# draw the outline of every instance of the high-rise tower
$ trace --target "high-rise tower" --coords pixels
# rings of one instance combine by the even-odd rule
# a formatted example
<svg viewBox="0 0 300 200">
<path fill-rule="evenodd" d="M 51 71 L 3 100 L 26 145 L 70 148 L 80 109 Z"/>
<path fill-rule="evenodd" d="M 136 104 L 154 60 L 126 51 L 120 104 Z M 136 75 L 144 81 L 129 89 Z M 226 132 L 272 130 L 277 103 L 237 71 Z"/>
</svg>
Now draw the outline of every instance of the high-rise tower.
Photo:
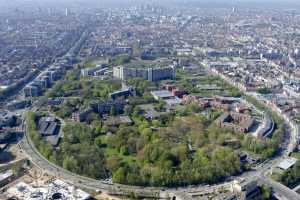
<svg viewBox="0 0 300 200">
<path fill-rule="evenodd" d="M 65 16 L 68 17 L 69 11 L 67 7 L 65 10 Z"/>
</svg>

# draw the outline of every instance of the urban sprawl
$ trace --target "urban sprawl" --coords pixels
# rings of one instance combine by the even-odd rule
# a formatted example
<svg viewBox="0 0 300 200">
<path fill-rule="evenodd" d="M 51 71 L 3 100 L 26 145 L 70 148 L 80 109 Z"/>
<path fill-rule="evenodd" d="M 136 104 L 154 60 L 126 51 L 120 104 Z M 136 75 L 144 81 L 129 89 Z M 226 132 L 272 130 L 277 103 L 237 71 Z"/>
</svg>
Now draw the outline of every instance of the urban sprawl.
<svg viewBox="0 0 300 200">
<path fill-rule="evenodd" d="M 231 200 L 270 199 L 300 200 L 300 12 L 296 9 L 247 8 L 240 6 L 218 8 L 184 4 L 167 5 L 152 2 L 136 4 L 132 6 L 100 7 L 98 3 L 82 6 L 72 3 L 61 6 L 41 6 L 33 4 L 22 7 L 14 6 L 0 11 L 0 199 L 23 199 L 27 200 L 62 199 L 174 199 L 178 200 L 201 199 Z"/>
</svg>

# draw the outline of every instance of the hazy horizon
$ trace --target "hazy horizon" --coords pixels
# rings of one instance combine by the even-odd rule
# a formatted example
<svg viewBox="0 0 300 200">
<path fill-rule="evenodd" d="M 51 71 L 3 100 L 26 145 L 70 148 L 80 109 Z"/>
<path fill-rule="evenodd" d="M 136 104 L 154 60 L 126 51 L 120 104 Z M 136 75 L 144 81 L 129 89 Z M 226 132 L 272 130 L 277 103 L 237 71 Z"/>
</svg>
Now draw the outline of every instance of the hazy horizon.
<svg viewBox="0 0 300 200">
<path fill-rule="evenodd" d="M 224 7 L 231 6 L 236 5 L 234 6 L 249 7 L 254 7 L 258 6 L 282 8 L 294 8 L 300 6 L 300 2 L 297 0 L 0 0 L 0 6 L 9 7 L 20 7 L 29 5 L 44 6 L 58 6 L 75 5 L 90 6 L 94 4 L 102 6 L 117 7 L 137 5 L 147 3 L 152 3 L 164 5 L 170 5 L 171 2 L 173 6 L 174 5 L 196 6 L 211 7 Z"/>
</svg>

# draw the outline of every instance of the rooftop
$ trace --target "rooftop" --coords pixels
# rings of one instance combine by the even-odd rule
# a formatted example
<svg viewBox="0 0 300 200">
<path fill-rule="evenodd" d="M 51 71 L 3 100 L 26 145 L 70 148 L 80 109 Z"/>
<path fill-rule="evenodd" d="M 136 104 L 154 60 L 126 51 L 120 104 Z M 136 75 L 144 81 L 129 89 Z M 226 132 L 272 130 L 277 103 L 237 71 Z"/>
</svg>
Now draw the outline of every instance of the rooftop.
<svg viewBox="0 0 300 200">
<path fill-rule="evenodd" d="M 172 93 L 170 91 L 166 90 L 160 90 L 156 91 L 152 91 L 151 93 L 154 97 L 158 98 L 162 98 L 162 99 L 166 98 L 173 97 Z"/>
<path fill-rule="evenodd" d="M 181 104 L 182 103 L 182 99 L 178 98 L 173 98 L 175 99 L 168 99 L 164 101 L 169 105 L 169 106 Z"/>
<path fill-rule="evenodd" d="M 157 68 L 169 66 L 172 62 L 168 60 L 157 60 L 153 61 L 139 60 L 132 60 L 131 62 L 124 65 L 124 67 L 129 68 L 145 69 L 146 68 Z"/>
<path fill-rule="evenodd" d="M 292 167 L 298 160 L 298 159 L 292 157 L 288 157 L 290 158 L 287 158 L 280 162 L 280 165 L 279 163 L 278 168 L 283 169 L 281 170 L 286 170 Z"/>
<path fill-rule="evenodd" d="M 127 124 L 131 124 L 133 123 L 129 116 L 117 116 L 115 117 L 111 117 L 109 118 L 104 122 L 108 125 L 114 125 Z"/>
</svg>

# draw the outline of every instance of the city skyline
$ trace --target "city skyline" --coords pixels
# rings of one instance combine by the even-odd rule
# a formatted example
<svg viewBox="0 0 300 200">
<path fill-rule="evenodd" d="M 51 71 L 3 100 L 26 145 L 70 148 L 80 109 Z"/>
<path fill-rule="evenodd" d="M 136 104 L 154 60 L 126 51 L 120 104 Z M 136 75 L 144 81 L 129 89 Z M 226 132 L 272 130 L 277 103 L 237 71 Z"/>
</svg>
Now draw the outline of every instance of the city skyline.
<svg viewBox="0 0 300 200">
<path fill-rule="evenodd" d="M 177 5 L 205 6 L 210 7 L 225 7 L 234 5 L 238 6 L 249 7 L 254 7 L 261 6 L 281 8 L 279 7 L 282 6 L 282 8 L 293 8 L 293 6 L 299 6 L 300 2 L 296 0 L 236 0 L 203 0 L 164 0 L 160 1 L 156 0 L 89 0 L 85 1 L 81 0 L 64 0 L 56 2 L 52 0 L 15 0 L 11 1 L 1 0 L 0 5 L 8 7 L 19 7 L 31 5 L 47 6 L 51 5 L 52 6 L 57 6 L 78 5 L 80 4 L 85 6 L 89 6 L 93 5 L 118 7 L 134 5 L 139 5 L 145 3 L 152 3 L 166 5 L 170 5 L 170 3 Z"/>
</svg>

